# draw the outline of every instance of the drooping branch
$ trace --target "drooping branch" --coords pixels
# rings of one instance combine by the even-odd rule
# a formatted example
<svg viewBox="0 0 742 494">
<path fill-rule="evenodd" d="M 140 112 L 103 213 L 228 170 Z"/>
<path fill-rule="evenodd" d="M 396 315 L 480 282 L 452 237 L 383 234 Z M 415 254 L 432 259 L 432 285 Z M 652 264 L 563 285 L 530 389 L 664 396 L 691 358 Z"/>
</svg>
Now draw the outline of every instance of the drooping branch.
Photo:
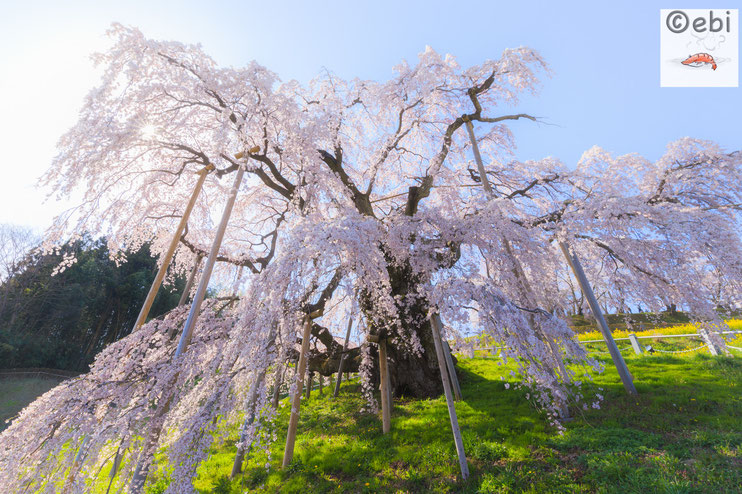
<svg viewBox="0 0 742 494">
<path fill-rule="evenodd" d="M 280 226 L 285 219 L 285 212 L 278 216 L 274 230 L 262 236 L 263 241 L 270 237 L 270 243 L 268 253 L 258 258 L 252 259 L 246 257 L 238 259 L 223 255 L 217 256 L 217 262 L 225 262 L 236 266 L 247 267 L 252 273 L 257 274 L 261 272 L 270 262 L 274 256 L 276 251 L 278 235 Z M 193 253 L 204 258 L 208 255 L 208 251 L 195 245 L 186 238 L 188 232 L 187 227 L 180 239 L 180 242 Z"/>
<path fill-rule="evenodd" d="M 668 280 L 637 265 L 626 260 L 621 256 L 612 248 L 604 242 L 600 240 L 590 236 L 579 234 L 581 235 L 576 235 L 576 238 L 584 239 L 589 241 L 593 244 L 607 252 L 610 256 L 612 258 L 620 262 L 624 265 L 639 272 L 668 286 L 672 285 Z"/>
<path fill-rule="evenodd" d="M 491 123 L 507 120 L 516 120 L 525 118 L 536 121 L 535 117 L 525 114 L 506 115 L 493 118 L 481 117 L 481 106 L 478 102 L 477 95 L 490 87 L 493 81 L 492 76 L 481 85 L 474 88 L 470 88 L 468 92 L 473 101 L 476 101 L 475 107 L 476 111 L 471 114 L 464 113 L 458 117 L 451 123 L 447 127 L 443 135 L 443 140 L 440 151 L 433 159 L 427 171 L 426 176 L 422 178 L 420 186 L 414 186 L 409 188 L 407 204 L 405 208 L 405 215 L 412 216 L 416 213 L 420 201 L 429 196 L 433 186 L 434 178 L 438 171 L 449 154 L 454 132 L 468 121 L 477 121 Z"/>
</svg>

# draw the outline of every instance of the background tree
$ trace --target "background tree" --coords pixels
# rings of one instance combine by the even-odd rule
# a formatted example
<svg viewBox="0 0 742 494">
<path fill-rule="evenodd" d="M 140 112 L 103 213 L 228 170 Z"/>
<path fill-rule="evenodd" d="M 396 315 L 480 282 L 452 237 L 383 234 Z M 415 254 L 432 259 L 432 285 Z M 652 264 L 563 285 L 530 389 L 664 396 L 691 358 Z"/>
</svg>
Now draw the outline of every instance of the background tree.
<svg viewBox="0 0 742 494">
<path fill-rule="evenodd" d="M 16 270 L 18 264 L 29 250 L 35 246 L 40 242 L 40 238 L 29 228 L 17 225 L 5 224 L 0 224 L 0 283 L 2 283 L 10 277 Z"/>
<path fill-rule="evenodd" d="M 94 240 L 85 234 L 81 239 L 64 244 L 56 254 L 28 253 L 16 266 L 16 272 L 3 283 L 4 302 L 0 314 L 0 343 L 4 351 L 0 366 L 7 368 L 22 367 L 44 367 L 69 370 L 86 371 L 97 352 L 107 345 L 129 334 L 141 304 L 153 279 L 156 265 L 146 245 L 134 252 L 127 252 L 127 262 L 117 263 L 111 259 L 104 239 Z M 183 278 L 176 278 L 172 284 L 161 291 L 153 307 L 152 316 L 155 317 L 175 307 L 184 285 Z M 76 260 L 70 266 L 63 263 L 73 256 Z"/>
</svg>

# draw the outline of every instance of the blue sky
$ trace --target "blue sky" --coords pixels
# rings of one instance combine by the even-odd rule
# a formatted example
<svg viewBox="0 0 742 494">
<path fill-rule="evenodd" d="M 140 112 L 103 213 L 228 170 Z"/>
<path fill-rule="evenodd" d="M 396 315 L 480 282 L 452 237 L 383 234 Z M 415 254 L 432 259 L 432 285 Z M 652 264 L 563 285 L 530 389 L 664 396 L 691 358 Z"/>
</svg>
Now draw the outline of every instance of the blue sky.
<svg viewBox="0 0 742 494">
<path fill-rule="evenodd" d="M 4 153 L 0 165 L 4 178 L 0 182 L 0 221 L 44 227 L 62 206 L 53 202 L 41 204 L 44 194 L 32 188 L 34 181 L 49 167 L 57 138 L 74 123 L 83 98 L 97 78 L 86 56 L 106 45 L 104 33 L 113 21 L 138 27 L 149 37 L 198 43 L 222 65 L 240 66 L 254 59 L 279 74 L 283 80 L 295 79 L 306 82 L 326 67 L 343 78 L 387 79 L 400 59 L 413 60 L 426 45 L 455 56 L 463 66 L 498 57 L 504 48 L 526 45 L 539 51 L 553 70 L 536 97 L 524 97 L 516 110 L 539 116 L 545 123 L 517 122 L 512 125 L 518 146 L 517 159 L 536 159 L 551 155 L 573 165 L 584 151 L 597 144 L 617 153 L 637 152 L 653 159 L 662 154 L 668 141 L 687 136 L 716 140 L 729 150 L 742 149 L 742 131 L 736 118 L 742 108 L 742 91 L 738 88 L 659 88 L 659 8 L 724 7 L 718 4 L 674 4 L 666 2 L 467 2 L 463 7 L 451 2 L 429 1 L 365 2 L 335 1 L 289 2 L 147 2 L 17 2 L 0 6 L 0 144 Z"/>
</svg>

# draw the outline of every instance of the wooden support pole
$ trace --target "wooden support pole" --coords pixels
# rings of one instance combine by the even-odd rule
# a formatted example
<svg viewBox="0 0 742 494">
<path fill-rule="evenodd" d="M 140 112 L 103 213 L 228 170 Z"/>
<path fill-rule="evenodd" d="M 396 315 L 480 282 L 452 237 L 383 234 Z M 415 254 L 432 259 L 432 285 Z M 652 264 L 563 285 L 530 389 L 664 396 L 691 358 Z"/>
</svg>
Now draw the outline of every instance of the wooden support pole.
<svg viewBox="0 0 742 494">
<path fill-rule="evenodd" d="M 612 359 L 626 391 L 632 395 L 638 395 L 631 375 L 622 356 L 619 351 L 596 298 L 582 267 L 580 261 L 565 242 L 560 241 L 559 245 L 580 286 L 583 293 L 598 323 Z"/>
<path fill-rule="evenodd" d="M 185 287 L 177 305 L 181 306 L 185 304 L 189 298 L 192 287 L 195 280 L 195 277 L 199 269 L 203 258 L 201 254 L 199 254 L 190 273 Z"/>
<path fill-rule="evenodd" d="M 469 476 L 469 471 L 459 426 L 447 370 L 441 337 L 441 332 L 442 324 L 437 313 L 431 317 L 431 328 L 440 372 L 441 376 L 453 434 L 463 480 L 467 480 Z"/>
<path fill-rule="evenodd" d="M 322 397 L 323 393 L 323 377 L 321 373 L 319 374 L 318 375 L 319 389 L 319 393 Z"/>
<path fill-rule="evenodd" d="M 343 348 L 343 352 L 340 359 L 338 370 L 338 375 L 337 380 L 333 394 L 333 397 L 337 397 L 338 395 L 342 380 L 342 374 L 348 346 L 353 322 L 352 316 L 349 320 L 347 328 L 345 340 Z"/>
<path fill-rule="evenodd" d="M 215 238 L 200 280 L 198 288 L 176 350 L 174 357 L 176 359 L 180 357 L 190 343 L 191 337 L 217 256 L 245 170 L 245 166 L 240 166 L 229 194 Z M 129 487 L 129 494 L 142 494 L 154 455 L 154 450 L 162 430 L 165 415 L 169 412 L 173 395 L 171 391 L 169 396 L 165 395 L 150 421 L 150 428 L 147 432 Z M 173 387 L 177 379 L 177 374 L 171 378 Z M 251 153 L 260 149 L 252 148 Z"/>
<path fill-rule="evenodd" d="M 307 382 L 305 390 L 306 394 L 306 399 L 309 399 L 310 397 L 313 384 L 313 381 L 314 373 L 310 371 L 307 377 Z"/>
<path fill-rule="evenodd" d="M 135 323 L 133 330 L 137 329 L 146 322 L 146 319 L 169 266 L 183 231 L 200 192 L 207 175 L 214 167 L 211 163 L 198 172 L 199 178 L 193 191 L 190 199 L 183 214 L 174 234 L 168 249 L 163 258 L 162 264 L 157 273 Z"/>
<path fill-rule="evenodd" d="M 451 354 L 450 347 L 447 341 L 443 340 L 443 348 L 447 366 L 452 385 L 453 392 L 455 400 L 458 401 L 462 400 L 462 396 L 459 383 Z"/>
<path fill-rule="evenodd" d="M 494 193 L 493 189 L 492 189 L 487 176 L 480 153 L 475 136 L 472 122 L 467 117 L 466 124 L 467 130 L 472 144 L 473 152 L 483 187 L 488 198 L 493 197 Z"/>
<path fill-rule="evenodd" d="M 635 334 L 629 334 L 628 337 L 631 343 L 632 347 L 635 352 L 635 354 L 640 355 L 642 354 L 642 348 L 638 341 L 638 340 Z"/>
<path fill-rule="evenodd" d="M 197 321 L 202 303 L 203 302 L 210 279 L 226 229 L 245 171 L 245 166 L 240 166 L 238 170 L 227 200 L 219 226 L 209 254 L 187 319 L 176 352 L 176 357 L 182 353 L 190 342 L 193 330 Z"/>
<path fill-rule="evenodd" d="M 282 468 L 286 468 L 292 461 L 300 410 L 301 394 L 301 389 L 307 364 L 307 355 L 309 348 L 309 342 L 311 335 L 312 322 L 308 315 L 305 319 L 305 323 L 299 360 L 297 368 L 297 377 L 294 381 L 295 389 L 291 401 L 291 408 L 285 450 L 282 464 Z"/>
<path fill-rule="evenodd" d="M 391 405 L 390 400 L 390 392 L 389 375 L 387 363 L 387 356 L 386 339 L 382 338 L 379 342 L 379 363 L 381 387 L 380 394 L 381 394 L 382 410 L 382 428 L 383 434 L 387 434 L 390 430 L 391 426 L 391 414 L 390 409 Z"/>
<path fill-rule="evenodd" d="M 525 303 L 533 307 L 537 307 L 537 299 L 520 262 L 514 253 L 509 239 L 503 235 L 502 240 L 508 259 L 511 263 L 514 276 L 518 282 L 517 287 L 521 297 Z M 569 382 L 570 374 L 563 361 L 560 348 L 552 338 L 545 333 L 532 315 L 529 319 L 532 328 L 539 338 L 546 342 L 556 362 L 564 382 Z M 467 119 L 466 124 L 482 185 L 489 201 L 497 196 L 490 184 L 479 150 L 474 131 L 472 122 Z M 561 415 L 566 418 L 569 414 L 566 402 L 560 402 L 559 406 Z M 556 374 L 549 370 L 552 375 Z"/>
</svg>

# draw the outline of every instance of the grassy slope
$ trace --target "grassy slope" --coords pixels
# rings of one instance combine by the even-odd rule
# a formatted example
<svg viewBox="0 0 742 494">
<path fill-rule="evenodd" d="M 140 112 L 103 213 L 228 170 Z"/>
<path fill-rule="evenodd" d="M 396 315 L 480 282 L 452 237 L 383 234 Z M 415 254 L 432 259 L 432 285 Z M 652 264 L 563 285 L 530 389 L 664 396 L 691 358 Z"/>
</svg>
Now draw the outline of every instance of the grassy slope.
<svg viewBox="0 0 742 494">
<path fill-rule="evenodd" d="M 5 421 L 14 416 L 38 397 L 54 387 L 60 382 L 58 379 L 30 377 L 2 377 L 0 380 L 0 432 L 6 427 Z"/>
<path fill-rule="evenodd" d="M 353 384 L 346 387 L 340 399 L 332 402 L 316 394 L 303 404 L 294 463 L 287 471 L 279 470 L 287 424 L 287 409 L 285 405 L 276 424 L 276 442 L 272 445 L 270 460 L 263 451 L 254 454 L 243 475 L 230 482 L 227 478 L 234 453 L 235 428 L 213 447 L 210 459 L 202 465 L 194 485 L 203 492 L 517 492 L 737 492 L 742 490 L 742 361 L 738 358 L 712 358 L 705 354 L 686 356 L 626 356 L 641 396 L 636 400 L 626 396 L 608 359 L 601 357 L 608 370 L 584 388 L 605 395 L 601 408 L 578 413 L 563 435 L 558 435 L 512 385 L 507 391 L 500 377 L 509 375 L 494 359 L 461 359 L 459 372 L 465 401 L 456 404 L 472 476 L 466 483 L 458 480 L 459 471 L 444 400 L 395 402 L 391 434 L 382 436 L 378 417 L 358 412 L 363 405 Z"/>
</svg>

